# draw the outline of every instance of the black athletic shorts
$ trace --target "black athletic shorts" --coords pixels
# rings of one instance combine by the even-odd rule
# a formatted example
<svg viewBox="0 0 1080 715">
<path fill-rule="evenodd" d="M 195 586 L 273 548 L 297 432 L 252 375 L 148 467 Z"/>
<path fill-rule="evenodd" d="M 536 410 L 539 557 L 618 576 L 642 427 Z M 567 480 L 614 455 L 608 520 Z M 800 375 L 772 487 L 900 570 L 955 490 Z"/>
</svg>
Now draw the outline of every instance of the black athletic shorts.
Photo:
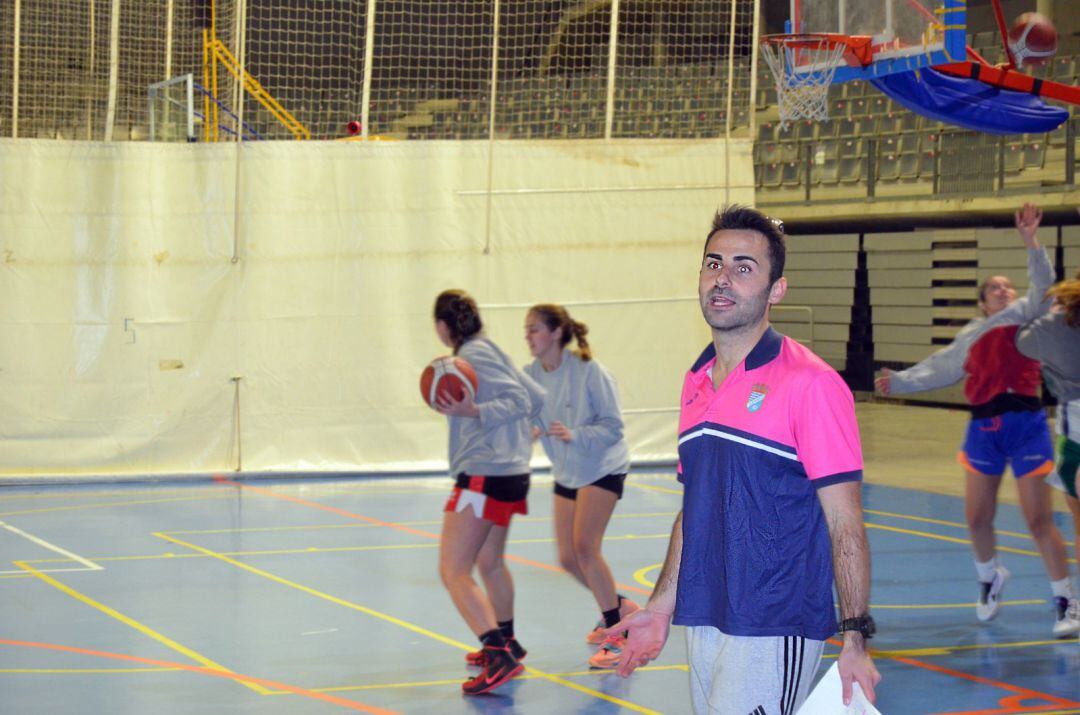
<svg viewBox="0 0 1080 715">
<path fill-rule="evenodd" d="M 593 486 L 601 488 L 611 492 L 621 499 L 624 491 L 624 484 L 627 474 L 614 474 L 608 475 L 593 483 L 585 486 Z M 556 482 L 554 488 L 554 493 L 559 496 L 572 500 L 576 500 L 578 489 L 573 489 L 562 486 Z"/>
</svg>

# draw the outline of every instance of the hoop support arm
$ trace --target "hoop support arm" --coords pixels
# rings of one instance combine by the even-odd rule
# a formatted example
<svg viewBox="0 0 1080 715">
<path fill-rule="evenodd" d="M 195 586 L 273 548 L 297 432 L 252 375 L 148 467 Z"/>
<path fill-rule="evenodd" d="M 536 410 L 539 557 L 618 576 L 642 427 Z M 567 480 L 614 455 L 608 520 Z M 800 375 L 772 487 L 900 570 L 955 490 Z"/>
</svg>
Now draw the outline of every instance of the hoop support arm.
<svg viewBox="0 0 1080 715">
<path fill-rule="evenodd" d="M 974 79 L 991 86 L 1014 91 L 1027 93 L 1075 105 L 1080 105 L 1080 87 L 1060 83 L 1050 80 L 1038 78 L 1003 67 L 996 67 L 968 61 L 935 66 L 933 69 L 955 76 Z"/>
</svg>

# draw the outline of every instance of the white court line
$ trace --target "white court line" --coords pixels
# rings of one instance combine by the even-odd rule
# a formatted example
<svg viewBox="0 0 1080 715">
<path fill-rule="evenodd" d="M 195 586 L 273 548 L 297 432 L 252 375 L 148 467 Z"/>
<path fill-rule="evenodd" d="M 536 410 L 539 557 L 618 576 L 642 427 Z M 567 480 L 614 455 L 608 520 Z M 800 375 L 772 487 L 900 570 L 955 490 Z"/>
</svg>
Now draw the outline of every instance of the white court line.
<svg viewBox="0 0 1080 715">
<path fill-rule="evenodd" d="M 69 571 L 104 570 L 104 567 L 33 535 L 26 532 L 5 522 L 0 521 L 1 527 L 45 548 L 60 554 L 83 565 L 85 569 L 65 569 L 41 570 L 50 572 Z M 23 574 L 27 572 L 21 570 L 8 570 L 0 571 L 0 574 Z"/>
</svg>

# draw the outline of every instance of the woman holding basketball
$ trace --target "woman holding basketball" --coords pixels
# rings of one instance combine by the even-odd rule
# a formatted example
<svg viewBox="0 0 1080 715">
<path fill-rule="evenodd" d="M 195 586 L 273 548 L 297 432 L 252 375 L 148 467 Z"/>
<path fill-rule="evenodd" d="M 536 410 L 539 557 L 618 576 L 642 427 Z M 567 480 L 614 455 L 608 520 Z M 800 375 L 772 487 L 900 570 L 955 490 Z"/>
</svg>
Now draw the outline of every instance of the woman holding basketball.
<svg viewBox="0 0 1080 715">
<path fill-rule="evenodd" d="M 459 401 L 448 395 L 437 396 L 435 408 L 449 418 L 449 463 L 457 482 L 445 507 L 440 552 L 440 576 L 457 609 L 481 642 L 482 650 L 467 655 L 467 661 L 484 669 L 462 685 L 465 694 L 476 695 L 492 691 L 522 671 L 525 651 L 513 636 L 513 584 L 503 558 L 510 519 L 515 514 L 525 514 L 532 446 L 530 421 L 538 416 L 543 403 L 543 390 L 516 368 L 507 355 L 482 333 L 482 323 L 476 303 L 465 291 L 449 290 L 439 294 L 434 307 L 435 329 L 440 340 L 471 365 L 479 381 L 475 399 L 467 391 Z M 471 575 L 474 566 L 480 571 L 487 593 L 481 590 Z"/>
<path fill-rule="evenodd" d="M 629 450 L 625 441 L 617 391 L 613 377 L 592 358 L 585 325 L 572 319 L 562 306 L 543 303 L 530 308 L 525 321 L 526 341 L 535 360 L 525 368 L 526 373 L 536 380 L 547 392 L 541 420 L 547 429 L 540 436 L 555 475 L 554 520 L 560 563 L 570 574 L 593 593 L 602 615 L 601 623 L 585 638 L 588 643 L 602 646 L 588 661 L 593 668 L 613 668 L 618 662 L 623 642 L 622 635 L 605 637 L 603 632 L 639 607 L 617 593 L 611 570 L 601 554 L 602 539 L 617 501 L 621 496 L 629 465 Z M 578 350 L 568 350 L 570 339 L 576 340 Z"/>
</svg>

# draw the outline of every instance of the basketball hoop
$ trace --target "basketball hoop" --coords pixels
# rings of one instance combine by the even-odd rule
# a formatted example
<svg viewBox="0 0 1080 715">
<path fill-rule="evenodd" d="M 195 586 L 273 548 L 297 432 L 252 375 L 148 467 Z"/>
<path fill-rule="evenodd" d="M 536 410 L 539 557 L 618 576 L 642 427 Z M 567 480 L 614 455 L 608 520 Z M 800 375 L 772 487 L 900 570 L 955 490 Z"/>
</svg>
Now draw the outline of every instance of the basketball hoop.
<svg viewBox="0 0 1080 715">
<path fill-rule="evenodd" d="M 828 118 L 828 89 L 838 68 L 845 63 L 865 66 L 872 59 L 871 38 L 824 33 L 805 33 L 801 34 L 768 35 L 761 38 L 762 53 L 773 74 L 776 86 L 781 129 L 798 120 L 824 120 Z"/>
</svg>

